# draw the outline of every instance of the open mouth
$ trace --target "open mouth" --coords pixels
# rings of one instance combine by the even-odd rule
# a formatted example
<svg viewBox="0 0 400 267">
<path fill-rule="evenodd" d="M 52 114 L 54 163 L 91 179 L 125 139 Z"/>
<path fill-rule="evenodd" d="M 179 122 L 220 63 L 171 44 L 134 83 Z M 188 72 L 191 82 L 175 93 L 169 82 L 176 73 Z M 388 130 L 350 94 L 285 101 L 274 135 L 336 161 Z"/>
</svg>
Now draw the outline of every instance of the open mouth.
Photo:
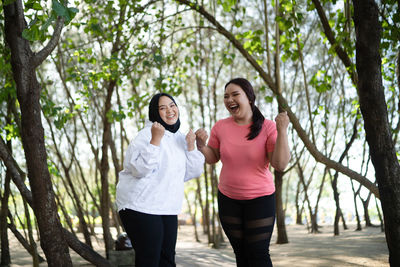
<svg viewBox="0 0 400 267">
<path fill-rule="evenodd" d="M 228 107 L 231 112 L 235 112 L 239 109 L 239 105 L 237 104 L 230 104 Z"/>
<path fill-rule="evenodd" d="M 175 114 L 170 114 L 172 115 L 168 115 L 167 118 L 166 116 L 167 120 L 174 120 L 176 116 Z"/>
</svg>

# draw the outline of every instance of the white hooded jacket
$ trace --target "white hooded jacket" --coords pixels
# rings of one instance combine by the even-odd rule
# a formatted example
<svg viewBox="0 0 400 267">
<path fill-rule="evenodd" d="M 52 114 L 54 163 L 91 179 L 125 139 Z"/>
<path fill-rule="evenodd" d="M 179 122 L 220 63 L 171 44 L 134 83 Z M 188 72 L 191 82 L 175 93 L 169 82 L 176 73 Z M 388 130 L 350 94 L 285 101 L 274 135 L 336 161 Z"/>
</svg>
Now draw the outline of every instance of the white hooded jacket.
<svg viewBox="0 0 400 267">
<path fill-rule="evenodd" d="M 116 190 L 116 202 L 118 210 L 129 209 L 149 214 L 162 215 L 178 215 L 181 211 L 184 192 L 184 182 L 200 176 L 203 171 L 203 165 L 205 160 L 203 155 L 199 150 L 188 151 L 184 134 L 179 131 L 175 133 L 166 130 L 159 146 L 150 145 L 152 124 L 149 120 L 143 129 L 139 131 L 137 136 L 127 149 L 126 156 L 124 162 L 124 168 L 119 174 L 119 180 Z"/>
</svg>

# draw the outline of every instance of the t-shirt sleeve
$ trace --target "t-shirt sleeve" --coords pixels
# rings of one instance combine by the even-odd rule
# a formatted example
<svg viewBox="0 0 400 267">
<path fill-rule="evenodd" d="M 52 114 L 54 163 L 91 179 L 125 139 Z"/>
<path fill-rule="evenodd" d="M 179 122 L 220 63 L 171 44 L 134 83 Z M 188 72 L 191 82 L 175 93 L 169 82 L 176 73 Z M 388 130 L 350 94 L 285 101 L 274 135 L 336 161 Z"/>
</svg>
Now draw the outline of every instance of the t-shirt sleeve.
<svg viewBox="0 0 400 267">
<path fill-rule="evenodd" d="M 272 152 L 274 149 L 276 141 L 277 135 L 276 125 L 274 121 L 267 121 L 267 122 L 265 125 L 266 129 L 266 133 L 267 137 L 265 145 L 266 152 Z"/>
<path fill-rule="evenodd" d="M 210 137 L 208 143 L 209 146 L 216 149 L 219 149 L 220 145 L 220 142 L 218 136 L 218 123 L 214 125 L 211 130 Z"/>
</svg>

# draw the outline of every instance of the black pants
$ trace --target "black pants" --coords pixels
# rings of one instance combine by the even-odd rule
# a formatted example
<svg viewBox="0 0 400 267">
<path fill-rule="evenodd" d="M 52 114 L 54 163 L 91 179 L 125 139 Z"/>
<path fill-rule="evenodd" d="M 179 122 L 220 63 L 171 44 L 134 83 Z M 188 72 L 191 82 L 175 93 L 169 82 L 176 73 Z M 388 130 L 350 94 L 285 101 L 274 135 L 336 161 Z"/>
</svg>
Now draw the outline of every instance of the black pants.
<svg viewBox="0 0 400 267">
<path fill-rule="evenodd" d="M 234 200 L 218 192 L 218 202 L 220 219 L 223 229 L 231 244 L 236 257 L 236 262 L 238 267 L 261 267 L 272 266 L 269 251 L 269 246 L 271 237 L 273 230 L 275 218 L 275 194 L 264 196 L 249 200 Z"/>
<path fill-rule="evenodd" d="M 120 217 L 126 232 L 131 241 L 133 247 L 135 251 L 135 267 L 163 267 L 176 266 L 175 261 L 175 251 L 177 236 L 177 215 L 151 215 L 127 209 L 119 211 Z"/>
</svg>

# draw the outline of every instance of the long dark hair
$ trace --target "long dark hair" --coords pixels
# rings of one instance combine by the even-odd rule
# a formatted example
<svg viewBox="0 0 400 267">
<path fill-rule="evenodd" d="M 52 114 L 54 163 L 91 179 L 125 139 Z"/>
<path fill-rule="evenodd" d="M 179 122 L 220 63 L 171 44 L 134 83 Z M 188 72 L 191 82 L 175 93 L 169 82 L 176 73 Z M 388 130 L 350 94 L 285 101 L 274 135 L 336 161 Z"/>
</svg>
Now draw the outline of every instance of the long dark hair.
<svg viewBox="0 0 400 267">
<path fill-rule="evenodd" d="M 255 104 L 255 100 L 256 98 L 253 87 L 249 81 L 243 78 L 235 78 L 231 80 L 225 85 L 225 90 L 228 85 L 232 83 L 233 84 L 240 86 L 245 93 L 250 102 L 251 107 L 253 114 L 252 118 L 252 122 L 253 122 L 249 128 L 250 128 L 250 133 L 246 136 L 247 140 L 251 140 L 257 137 L 261 130 L 265 119 L 263 115 L 260 111 Z"/>
</svg>

